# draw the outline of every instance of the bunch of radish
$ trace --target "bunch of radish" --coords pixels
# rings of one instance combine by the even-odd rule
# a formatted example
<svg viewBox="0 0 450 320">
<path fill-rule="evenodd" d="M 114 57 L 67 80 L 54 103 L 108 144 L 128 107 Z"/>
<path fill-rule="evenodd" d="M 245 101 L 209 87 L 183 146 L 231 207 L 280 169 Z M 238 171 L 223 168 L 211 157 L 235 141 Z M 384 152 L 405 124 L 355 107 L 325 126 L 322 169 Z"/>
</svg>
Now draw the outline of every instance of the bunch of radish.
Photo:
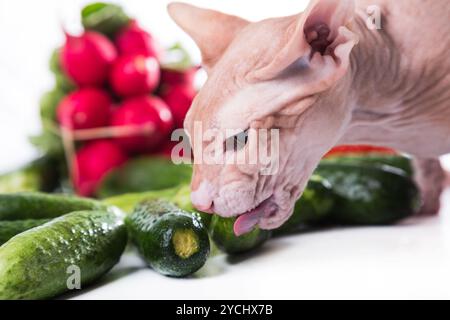
<svg viewBox="0 0 450 320">
<path fill-rule="evenodd" d="M 95 3 L 84 8 L 81 15 L 85 32 L 77 35 L 65 33 L 66 40 L 63 46 L 55 52 L 50 66 L 56 77 L 56 87 L 52 92 L 58 95 L 52 99 L 48 92 L 46 99 L 51 103 L 41 104 L 41 115 L 45 127 L 53 122 L 64 135 L 73 138 L 74 153 L 69 160 L 72 181 L 76 192 L 84 196 L 92 195 L 106 174 L 136 156 L 154 154 L 167 154 L 171 147 L 170 136 L 173 130 L 182 127 L 185 116 L 196 93 L 194 86 L 194 76 L 197 69 L 190 62 L 186 64 L 186 55 L 183 63 L 167 65 L 163 63 L 168 51 L 163 49 L 152 35 L 141 27 L 136 20 L 130 19 L 119 6 L 105 3 Z M 178 46 L 172 50 L 181 50 Z"/>
</svg>

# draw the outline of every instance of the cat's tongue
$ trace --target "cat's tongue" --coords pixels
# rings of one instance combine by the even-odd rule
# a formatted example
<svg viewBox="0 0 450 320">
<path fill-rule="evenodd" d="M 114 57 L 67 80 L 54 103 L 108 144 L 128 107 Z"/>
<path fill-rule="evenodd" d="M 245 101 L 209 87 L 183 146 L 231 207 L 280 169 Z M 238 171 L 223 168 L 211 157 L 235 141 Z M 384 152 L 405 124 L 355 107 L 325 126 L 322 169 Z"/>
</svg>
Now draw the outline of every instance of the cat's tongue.
<svg viewBox="0 0 450 320">
<path fill-rule="evenodd" d="M 272 214 L 276 211 L 276 205 L 269 200 L 266 200 L 254 209 L 242 215 L 237 218 L 234 224 L 234 232 L 236 236 L 240 236 L 248 233 L 252 231 L 262 218 L 268 216 Z"/>
</svg>

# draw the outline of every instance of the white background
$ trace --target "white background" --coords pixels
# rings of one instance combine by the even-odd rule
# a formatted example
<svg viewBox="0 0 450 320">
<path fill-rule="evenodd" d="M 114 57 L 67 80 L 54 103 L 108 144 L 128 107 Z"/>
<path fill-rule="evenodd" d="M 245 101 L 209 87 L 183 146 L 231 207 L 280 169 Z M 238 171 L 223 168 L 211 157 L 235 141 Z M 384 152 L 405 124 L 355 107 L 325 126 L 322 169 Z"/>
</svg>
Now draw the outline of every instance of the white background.
<svg viewBox="0 0 450 320">
<path fill-rule="evenodd" d="M 132 254 L 128 253 L 115 271 L 105 280 L 106 284 L 81 296 L 85 298 L 179 298 L 184 299 L 209 298 L 450 298 L 450 232 L 447 228 L 450 210 L 443 210 L 441 217 L 424 219 L 389 228 L 368 228 L 320 232 L 272 241 L 261 253 L 240 260 L 227 261 L 223 255 L 213 258 L 197 279 L 179 280 L 164 278 L 147 269 L 139 269 L 141 262 Z M 38 111 L 38 101 L 41 94 L 53 85 L 47 62 L 51 51 L 63 41 L 61 26 L 65 26 L 70 32 L 79 30 L 78 16 L 79 10 L 87 1 L 71 0 L 27 0 L 0 0 L 0 172 L 17 166 L 26 162 L 36 155 L 34 149 L 27 143 L 27 135 L 39 132 Z M 164 8 L 169 1 L 159 0 L 129 0 L 122 3 L 128 12 L 136 17 L 142 25 L 152 32 L 167 46 L 175 41 L 183 41 L 198 62 L 199 55 L 193 43 L 170 20 Z M 256 1 L 229 0 L 200 0 L 188 2 L 240 15 L 252 21 L 272 16 L 289 15 L 303 10 L 307 1 L 296 0 Z"/>
</svg>

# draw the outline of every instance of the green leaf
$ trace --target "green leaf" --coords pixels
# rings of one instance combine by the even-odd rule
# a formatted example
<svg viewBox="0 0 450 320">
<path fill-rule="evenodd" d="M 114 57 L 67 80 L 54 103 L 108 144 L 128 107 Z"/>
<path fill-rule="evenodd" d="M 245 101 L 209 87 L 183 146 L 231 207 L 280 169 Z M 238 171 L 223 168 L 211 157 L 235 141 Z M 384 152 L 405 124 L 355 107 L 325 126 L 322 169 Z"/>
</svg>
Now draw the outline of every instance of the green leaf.
<svg viewBox="0 0 450 320">
<path fill-rule="evenodd" d="M 64 150 L 61 138 L 59 135 L 48 130 L 44 130 L 40 135 L 30 137 L 29 140 L 42 154 L 50 156 L 54 156 L 60 158 L 64 158 Z"/>
<path fill-rule="evenodd" d="M 61 89 L 56 88 L 43 95 L 40 101 L 40 111 L 41 123 L 43 128 L 43 132 L 36 136 L 29 137 L 30 142 L 44 155 L 55 156 L 59 158 L 64 158 L 64 150 L 61 138 L 59 134 L 59 128 L 56 119 L 56 110 L 60 101 L 64 98 L 65 94 Z"/>
<path fill-rule="evenodd" d="M 54 74 L 55 76 L 55 80 L 56 88 L 63 92 L 67 94 L 75 90 L 76 89 L 76 85 L 75 84 L 71 79 L 71 78 L 61 71 Z"/>
<path fill-rule="evenodd" d="M 58 88 L 54 88 L 53 90 L 47 92 L 41 97 L 40 104 L 40 113 L 41 119 L 44 126 L 44 123 L 49 121 L 56 122 L 56 110 L 60 102 L 65 96 L 65 92 Z"/>
<path fill-rule="evenodd" d="M 75 83 L 71 80 L 69 76 L 65 74 L 61 67 L 59 55 L 60 55 L 61 48 L 56 48 L 53 52 L 49 61 L 49 67 L 53 74 L 54 74 L 56 87 L 55 89 L 67 94 L 76 89 Z"/>
<path fill-rule="evenodd" d="M 49 62 L 49 66 L 50 70 L 54 73 L 61 72 L 60 55 L 61 48 L 56 48 L 52 53 Z"/>
<path fill-rule="evenodd" d="M 126 165 L 113 171 L 105 178 L 97 192 L 97 196 L 104 198 L 127 193 L 136 193 L 149 191 L 166 189 L 189 183 L 191 178 L 192 172 L 191 166 L 185 165 L 176 165 L 166 158 L 152 157 L 146 157 L 129 161 Z"/>
<path fill-rule="evenodd" d="M 93 3 L 88 5 L 83 8 L 81 13 L 82 17 L 82 18 L 86 18 L 93 14 L 94 14 L 106 8 L 108 5 L 107 3 L 99 2 L 95 3 Z"/>
<path fill-rule="evenodd" d="M 118 31 L 124 27 L 129 23 L 130 19 L 119 5 L 98 2 L 88 5 L 82 9 L 81 16 L 82 24 L 86 30 L 91 30 L 99 32 L 109 37 L 113 37 Z"/>
<path fill-rule="evenodd" d="M 180 43 L 176 43 L 171 47 L 167 50 L 166 55 L 162 63 L 162 68 L 167 69 L 178 71 L 183 71 L 189 69 L 193 67 L 193 62 L 191 57 L 187 51 Z"/>
</svg>

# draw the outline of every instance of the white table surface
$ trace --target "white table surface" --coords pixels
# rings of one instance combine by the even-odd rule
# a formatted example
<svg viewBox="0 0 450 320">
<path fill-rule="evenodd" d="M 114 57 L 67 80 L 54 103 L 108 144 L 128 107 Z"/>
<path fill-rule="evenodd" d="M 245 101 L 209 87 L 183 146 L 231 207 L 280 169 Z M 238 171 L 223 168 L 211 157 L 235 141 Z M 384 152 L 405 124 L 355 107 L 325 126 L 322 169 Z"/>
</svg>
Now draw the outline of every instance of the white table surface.
<svg viewBox="0 0 450 320">
<path fill-rule="evenodd" d="M 450 189 L 444 195 L 445 203 L 439 216 L 415 219 L 396 226 L 382 227 L 368 227 L 317 231 L 271 240 L 256 253 L 231 259 L 222 254 L 213 257 L 192 279 L 176 279 L 164 277 L 145 267 L 141 259 L 133 252 L 126 252 L 119 264 L 99 283 L 79 293 L 73 293 L 64 297 L 75 299 L 314 299 L 392 299 L 402 298 L 413 299 L 450 298 Z"/>
</svg>

